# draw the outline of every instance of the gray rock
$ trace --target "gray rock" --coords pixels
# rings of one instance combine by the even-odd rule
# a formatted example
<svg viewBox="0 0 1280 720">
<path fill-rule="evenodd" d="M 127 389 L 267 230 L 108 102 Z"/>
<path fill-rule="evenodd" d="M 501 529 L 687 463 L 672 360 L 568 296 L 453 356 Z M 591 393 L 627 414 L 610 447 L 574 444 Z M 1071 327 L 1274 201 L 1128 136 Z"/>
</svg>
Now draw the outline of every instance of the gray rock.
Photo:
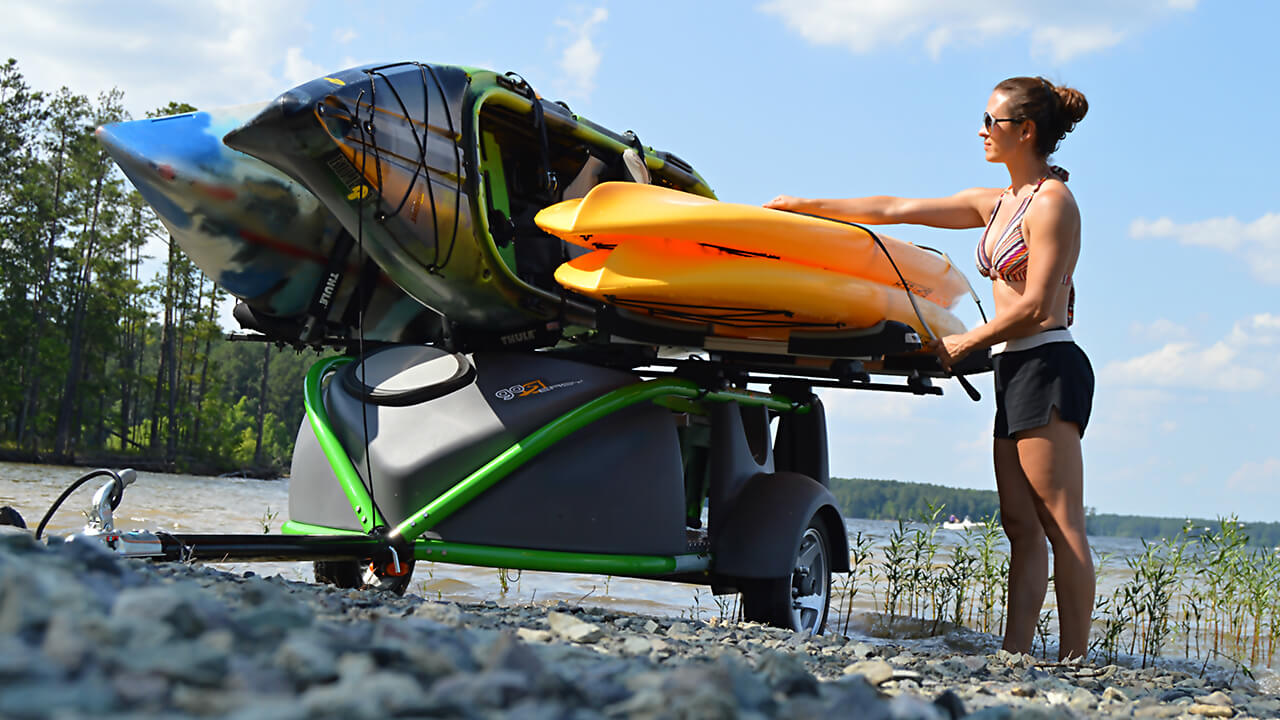
<svg viewBox="0 0 1280 720">
<path fill-rule="evenodd" d="M 926 720 L 952 720 L 951 715 L 943 708 L 925 701 L 911 694 L 903 694 L 891 699 L 888 704 L 890 717 L 895 719 Z"/>
<path fill-rule="evenodd" d="M 1098 705 L 1098 699 L 1091 691 L 1081 688 L 1073 688 L 1068 695 L 1067 704 L 1071 707 L 1077 710 L 1094 710 Z"/>
<path fill-rule="evenodd" d="M 818 682 L 810 673 L 803 662 L 794 656 L 778 652 L 767 651 L 762 657 L 757 667 L 758 672 L 763 675 L 766 681 L 773 690 L 788 696 L 801 694 L 810 695 L 818 695 Z"/>
<path fill-rule="evenodd" d="M 1001 705 L 985 708 L 966 716 L 965 720 L 1011 720 L 1014 716 L 1014 711 L 1010 707 Z"/>
<path fill-rule="evenodd" d="M 681 622 L 674 622 L 667 628 L 666 633 L 667 636 L 674 639 L 687 639 L 693 637 L 693 632 L 688 624 Z"/>
<path fill-rule="evenodd" d="M 413 678 L 403 674 L 385 671 L 379 671 L 361 675 L 358 680 L 344 678 L 340 683 L 312 686 L 297 701 L 311 716 L 337 717 L 361 720 L 382 720 L 389 715 L 427 714 L 433 707 L 427 695 Z"/>
<path fill-rule="evenodd" d="M 156 711 L 167 704 L 171 686 L 170 680 L 162 675 L 126 672 L 114 673 L 110 680 L 111 685 L 123 705 L 131 708 Z"/>
<path fill-rule="evenodd" d="M 843 672 L 847 675 L 862 675 L 872 686 L 878 686 L 892 679 L 894 675 L 894 667 L 884 660 L 872 659 L 854 663 L 846 667 Z"/>
<path fill-rule="evenodd" d="M 864 642 L 856 642 L 850 650 L 850 654 L 854 657 L 859 658 L 866 658 L 872 656 L 875 652 L 874 647 Z"/>
<path fill-rule="evenodd" d="M 1180 699 L 1192 697 L 1192 691 L 1187 688 L 1175 687 L 1159 693 L 1158 698 L 1161 702 L 1167 703 L 1176 701 Z"/>
<path fill-rule="evenodd" d="M 1244 704 L 1244 709 L 1247 713 L 1256 717 L 1280 716 L 1280 699 L 1255 699 Z"/>
<path fill-rule="evenodd" d="M 605 635 L 599 626 L 586 622 L 566 613 L 550 612 L 546 617 L 553 633 L 559 637 L 572 642 L 587 644 L 596 642 Z"/>
<path fill-rule="evenodd" d="M 288 631 L 310 626 L 314 620 L 314 613 L 311 609 L 296 603 L 278 603 L 237 613 L 236 619 L 249 635 L 255 639 L 278 642 Z"/>
<path fill-rule="evenodd" d="M 728 666 L 718 663 L 711 666 L 694 666 L 669 674 L 663 684 L 662 692 L 668 705 L 668 712 L 677 717 L 692 718 L 736 718 L 740 699 L 734 694 L 735 686 L 733 675 Z"/>
<path fill-rule="evenodd" d="M 132 588 L 122 591 L 115 599 L 111 612 L 112 619 L 141 619 L 151 623 L 163 623 L 169 626 L 178 637 L 193 638 L 208 629 L 224 627 L 229 624 L 229 615 L 224 606 L 185 587 L 173 585 Z"/>
<path fill-rule="evenodd" d="M 431 620 L 450 627 L 459 627 L 468 623 L 470 619 L 469 615 L 462 612 L 454 603 L 449 602 L 427 601 L 413 609 L 413 615 Z"/>
<path fill-rule="evenodd" d="M 484 671 L 508 671 L 518 673 L 529 679 L 532 685 L 542 688 L 559 684 L 553 682 L 554 676 L 549 673 L 538 655 L 512 634 L 504 632 L 489 649 L 488 656 L 483 663 Z"/>
<path fill-rule="evenodd" d="M 519 673 L 508 671 L 497 671 L 472 674 L 456 674 L 437 681 L 427 694 L 427 702 L 433 713 L 447 715 L 453 714 L 468 715 L 478 709 L 498 709 L 508 707 L 527 697 L 531 689 L 529 679 Z"/>
<path fill-rule="evenodd" d="M 283 670 L 301 686 L 332 682 L 338 678 L 337 663 L 333 650 L 315 639 L 312 634 L 305 632 L 294 632 L 282 643 L 274 654 L 273 662 Z"/>
<path fill-rule="evenodd" d="M 546 643 L 552 641 L 554 636 L 550 631 L 525 627 L 521 627 L 516 629 L 516 635 L 522 640 L 529 643 Z"/>
<path fill-rule="evenodd" d="M 635 665 L 624 662 L 601 662 L 577 670 L 571 678 L 561 677 L 566 687 L 572 686 L 571 690 L 564 693 L 566 699 L 572 698 L 580 700 L 576 705 L 585 705 L 595 708 L 603 708 L 622 701 L 630 696 L 631 692 L 623 682 L 627 675 L 636 671 Z"/>
<path fill-rule="evenodd" d="M 219 686 L 226 675 L 228 664 L 228 653 L 224 650 L 195 641 L 181 641 L 165 645 L 117 650 L 112 653 L 115 665 L 131 673 L 160 675 L 175 681 L 201 686 Z"/>
<path fill-rule="evenodd" d="M 238 710 L 249 705 L 252 701 L 252 697 L 243 693 L 195 687 L 179 683 L 173 688 L 171 703 L 179 709 L 192 714 L 222 716 Z"/>
<path fill-rule="evenodd" d="M 92 641 L 83 627 L 83 623 L 75 616 L 66 613 L 53 615 L 46 628 L 41 648 L 42 654 L 68 670 L 78 668 L 93 649 Z"/>
<path fill-rule="evenodd" d="M 1130 700 L 1127 694 L 1119 688 L 1113 686 L 1107 688 L 1103 691 L 1102 698 L 1102 702 L 1126 703 Z"/>
<path fill-rule="evenodd" d="M 1201 704 L 1221 706 L 1226 707 L 1230 707 L 1234 704 L 1232 698 L 1225 693 L 1219 690 L 1203 696 L 1197 697 L 1196 702 Z"/>
<path fill-rule="evenodd" d="M 1187 710 L 1190 714 L 1206 717 L 1223 718 L 1230 718 L 1235 714 L 1235 710 L 1230 706 L 1196 703 L 1191 705 Z"/>
<path fill-rule="evenodd" d="M 19 568 L 15 566 L 0 567 L 0 635 L 20 635 L 26 633 L 39 633 L 47 623 L 53 610 L 53 605 L 50 600 L 49 586 L 58 582 L 48 570 Z"/>
<path fill-rule="evenodd" d="M 634 635 L 623 638 L 622 647 L 622 653 L 629 655 L 643 655 L 652 651 L 654 647 L 653 643 L 649 640 L 643 637 Z"/>
<path fill-rule="evenodd" d="M 171 641 L 175 634 L 172 626 L 166 623 L 148 621 L 145 617 L 112 617 L 105 618 L 111 640 L 107 644 L 112 647 L 135 648 L 143 648 L 161 646 Z"/>
<path fill-rule="evenodd" d="M 310 720 L 316 716 L 300 703 L 296 697 L 275 697 L 255 698 L 253 702 L 227 715 L 225 720 Z"/>
<path fill-rule="evenodd" d="M 0 688 L 0 717 L 18 720 L 55 717 L 69 715 L 94 715 L 115 709 L 117 705 L 117 698 L 114 691 L 106 681 L 94 673 L 75 682 L 73 692 L 66 683 L 44 681 Z"/>
<path fill-rule="evenodd" d="M 1183 710 L 1182 706 L 1153 703 L 1154 704 L 1141 705 L 1133 709 L 1132 714 L 1134 718 L 1170 718 L 1177 717 L 1183 714 Z"/>
<path fill-rule="evenodd" d="M 672 713 L 666 696 L 658 687 L 640 689 L 625 699 L 608 705 L 603 710 L 606 716 L 611 717 L 642 718 L 650 718 L 671 717 Z"/>
</svg>

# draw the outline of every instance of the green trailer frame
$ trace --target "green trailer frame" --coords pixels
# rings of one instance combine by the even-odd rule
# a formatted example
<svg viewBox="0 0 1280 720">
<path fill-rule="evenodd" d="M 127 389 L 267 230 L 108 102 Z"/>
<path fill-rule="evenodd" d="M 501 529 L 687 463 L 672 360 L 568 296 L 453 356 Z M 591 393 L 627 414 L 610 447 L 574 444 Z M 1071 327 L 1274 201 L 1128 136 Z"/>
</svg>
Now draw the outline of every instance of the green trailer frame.
<svg viewBox="0 0 1280 720">
<path fill-rule="evenodd" d="M 355 360 L 346 356 L 323 359 L 314 364 L 304 380 L 304 404 L 306 417 L 364 533 L 292 521 L 285 522 L 281 530 L 288 535 L 369 537 L 389 527 L 381 543 L 411 546 L 414 559 L 498 568 L 652 577 L 711 572 L 714 558 L 710 552 L 665 556 L 573 552 L 455 543 L 421 536 L 527 462 L 576 431 L 611 414 L 643 402 L 736 402 L 741 406 L 762 407 L 781 413 L 807 413 L 809 407 L 778 394 L 763 394 L 741 389 L 709 390 L 683 378 L 662 378 L 643 381 L 608 392 L 566 413 L 539 428 L 458 482 L 392 529 L 375 508 L 370 493 L 330 424 L 323 397 L 323 382 L 330 373 Z"/>
</svg>

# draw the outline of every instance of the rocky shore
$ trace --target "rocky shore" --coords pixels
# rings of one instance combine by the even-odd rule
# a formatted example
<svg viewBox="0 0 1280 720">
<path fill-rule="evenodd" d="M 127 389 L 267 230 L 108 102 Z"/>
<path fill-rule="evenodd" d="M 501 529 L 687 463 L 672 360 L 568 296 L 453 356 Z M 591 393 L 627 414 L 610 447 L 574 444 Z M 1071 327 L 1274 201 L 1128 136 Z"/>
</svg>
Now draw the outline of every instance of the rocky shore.
<svg viewBox="0 0 1280 720">
<path fill-rule="evenodd" d="M 25 531 L 0 526 L 0 718 L 155 718 L 220 717 L 244 719 L 439 717 L 484 718 L 885 718 L 904 719 L 1280 717 L 1280 698 L 1263 694 L 1248 678 L 1202 677 L 1176 670 L 1044 663 L 1028 657 L 944 644 L 926 649 L 855 641 L 835 634 L 811 639 L 757 625 L 656 618 L 567 605 L 461 605 L 439 600 L 346 590 L 191 565 L 123 560 L 94 544 L 37 542 Z"/>
</svg>

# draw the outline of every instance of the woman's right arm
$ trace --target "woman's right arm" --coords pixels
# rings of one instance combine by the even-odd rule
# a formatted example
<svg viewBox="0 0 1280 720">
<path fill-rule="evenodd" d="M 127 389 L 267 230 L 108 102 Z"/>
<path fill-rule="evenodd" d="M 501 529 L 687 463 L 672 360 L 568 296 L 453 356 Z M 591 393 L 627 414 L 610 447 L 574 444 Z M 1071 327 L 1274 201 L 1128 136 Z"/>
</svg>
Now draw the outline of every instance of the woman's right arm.
<svg viewBox="0 0 1280 720">
<path fill-rule="evenodd" d="M 912 224 L 955 229 L 982 227 L 986 224 L 985 214 L 992 208 L 1001 191 L 993 188 L 971 188 L 948 197 L 940 198 L 905 198 L 886 196 L 840 199 L 809 199 L 780 195 L 763 206 L 767 208 L 803 213 L 864 224 Z"/>
</svg>

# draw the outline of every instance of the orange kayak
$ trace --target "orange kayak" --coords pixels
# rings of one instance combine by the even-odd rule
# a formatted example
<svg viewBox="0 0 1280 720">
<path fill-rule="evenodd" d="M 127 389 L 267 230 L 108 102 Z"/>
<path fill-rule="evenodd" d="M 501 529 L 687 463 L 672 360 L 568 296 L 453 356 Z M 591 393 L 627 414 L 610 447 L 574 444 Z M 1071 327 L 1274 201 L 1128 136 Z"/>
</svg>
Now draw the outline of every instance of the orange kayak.
<svg viewBox="0 0 1280 720">
<path fill-rule="evenodd" d="M 772 340 L 785 339 L 793 330 L 814 331 L 870 328 L 887 319 L 911 325 L 925 340 L 966 330 L 962 322 L 946 309 L 929 302 L 914 302 L 932 333 L 921 322 L 907 294 L 900 289 L 824 269 L 775 259 L 748 257 L 677 240 L 639 239 L 618 244 L 613 250 L 595 250 L 559 266 L 554 278 L 567 289 L 641 314 L 710 327 L 711 334 L 730 337 Z"/>
<path fill-rule="evenodd" d="M 609 181 L 595 187 L 584 197 L 555 204 L 540 211 L 534 219 L 540 228 L 566 241 L 595 249 L 609 249 L 623 246 L 637 239 L 661 239 L 697 246 L 718 248 L 737 255 L 770 258 L 866 279 L 874 283 L 902 288 L 902 280 L 884 254 L 886 249 L 914 294 L 950 309 L 970 289 L 962 273 L 942 254 L 877 233 L 885 247 L 883 251 L 866 231 L 843 223 L 749 205 L 723 202 L 659 186 Z"/>
</svg>

